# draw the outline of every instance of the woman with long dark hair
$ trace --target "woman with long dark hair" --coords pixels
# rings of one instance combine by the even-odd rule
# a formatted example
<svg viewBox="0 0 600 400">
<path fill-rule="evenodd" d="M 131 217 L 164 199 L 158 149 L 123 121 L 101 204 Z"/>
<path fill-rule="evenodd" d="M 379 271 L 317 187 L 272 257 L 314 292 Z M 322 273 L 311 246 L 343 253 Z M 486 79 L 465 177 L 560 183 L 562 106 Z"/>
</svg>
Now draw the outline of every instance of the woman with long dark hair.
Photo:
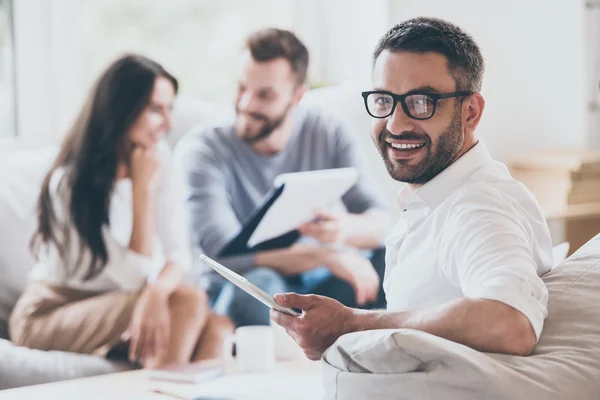
<svg viewBox="0 0 600 400">
<path fill-rule="evenodd" d="M 221 355 L 224 336 L 232 331 L 230 320 L 210 312 L 205 291 L 181 283 L 193 263 L 184 207 L 176 175 L 172 173 L 170 151 L 161 139 L 171 128 L 171 107 L 178 89 L 178 81 L 156 62 L 140 55 L 127 55 L 117 60 L 100 76 L 63 144 L 56 160 L 44 180 L 38 204 L 38 227 L 31 245 L 38 258 L 27 287 L 10 318 L 10 338 L 17 344 L 38 349 L 100 354 L 129 345 L 129 359 L 148 367 L 172 363 L 182 363 Z"/>
</svg>

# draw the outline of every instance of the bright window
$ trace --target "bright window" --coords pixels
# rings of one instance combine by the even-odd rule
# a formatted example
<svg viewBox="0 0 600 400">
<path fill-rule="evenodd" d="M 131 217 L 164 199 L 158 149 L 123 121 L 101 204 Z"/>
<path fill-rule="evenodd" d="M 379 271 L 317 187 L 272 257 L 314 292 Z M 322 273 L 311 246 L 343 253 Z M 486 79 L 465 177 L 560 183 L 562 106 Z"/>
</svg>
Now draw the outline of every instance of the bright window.
<svg viewBox="0 0 600 400">
<path fill-rule="evenodd" d="M 180 80 L 182 93 L 209 100 L 229 100 L 233 93 L 239 51 L 246 36 L 255 29 L 265 26 L 288 27 L 292 26 L 293 0 L 222 0 L 218 1 L 210 0 L 86 0 L 79 3 L 81 14 L 78 28 L 80 49 L 82 56 L 82 78 L 84 83 L 89 84 L 97 77 L 105 66 L 118 55 L 130 51 L 139 52 L 155 59 Z"/>
<path fill-rule="evenodd" d="M 12 8 L 11 0 L 0 0 L 0 138 L 11 137 L 16 135 L 15 111 L 14 60 L 13 44 L 12 23 Z"/>
</svg>

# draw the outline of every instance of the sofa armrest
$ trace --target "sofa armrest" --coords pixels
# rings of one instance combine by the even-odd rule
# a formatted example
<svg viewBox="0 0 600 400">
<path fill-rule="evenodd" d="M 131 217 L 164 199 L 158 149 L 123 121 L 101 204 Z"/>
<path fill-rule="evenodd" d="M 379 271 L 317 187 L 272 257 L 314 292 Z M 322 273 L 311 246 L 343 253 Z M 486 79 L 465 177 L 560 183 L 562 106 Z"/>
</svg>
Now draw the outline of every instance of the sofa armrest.
<svg viewBox="0 0 600 400">
<path fill-rule="evenodd" d="M 42 351 L 16 346 L 8 340 L 0 339 L 0 390 L 18 387 L 86 377 L 129 370 L 135 368 L 127 363 L 110 361 L 102 357 L 54 351 Z"/>
</svg>

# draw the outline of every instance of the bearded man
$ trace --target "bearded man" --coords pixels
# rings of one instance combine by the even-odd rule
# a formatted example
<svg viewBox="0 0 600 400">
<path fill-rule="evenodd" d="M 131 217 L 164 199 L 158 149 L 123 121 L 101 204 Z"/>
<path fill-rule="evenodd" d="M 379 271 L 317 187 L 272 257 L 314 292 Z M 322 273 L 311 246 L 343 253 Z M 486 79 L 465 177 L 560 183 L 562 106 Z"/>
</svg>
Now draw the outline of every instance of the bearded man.
<svg viewBox="0 0 600 400">
<path fill-rule="evenodd" d="M 346 124 L 319 110 L 302 107 L 299 103 L 307 89 L 306 83 L 309 55 L 305 46 L 291 31 L 269 28 L 254 32 L 246 41 L 237 80 L 237 89 L 234 101 L 237 119 L 229 125 L 212 127 L 185 137 L 178 146 L 176 156 L 183 167 L 188 189 L 187 202 L 191 218 L 194 245 L 272 295 L 279 292 L 292 291 L 305 294 L 313 293 L 333 298 L 350 307 L 382 308 L 385 304 L 382 282 L 385 259 L 384 240 L 391 224 L 378 190 L 365 168 L 355 141 L 355 134 Z M 221 256 L 221 252 L 240 231 L 244 222 L 255 210 L 273 186 L 274 179 L 278 174 L 353 166 L 359 170 L 359 181 L 342 198 L 344 208 L 316 210 L 315 220 L 298 228 L 299 240 L 290 246 L 273 250 L 247 252 L 241 255 Z M 269 324 L 269 309 L 213 272 L 209 276 L 208 294 L 215 311 L 231 317 L 237 326 Z"/>
<path fill-rule="evenodd" d="M 550 270 L 552 263 L 551 235 L 536 199 L 522 184 L 513 179 L 505 165 L 493 159 L 475 133 L 486 105 L 481 92 L 484 65 L 480 50 L 472 37 L 450 22 L 431 18 L 416 18 L 398 24 L 384 35 L 375 48 L 373 60 L 373 89 L 362 93 L 367 113 L 372 117 L 372 138 L 381 155 L 391 177 L 408 185 L 399 194 L 398 202 L 404 212 L 387 240 L 386 267 L 384 285 L 388 309 L 374 311 L 353 309 L 327 297 L 292 293 L 276 295 L 277 302 L 284 306 L 303 309 L 302 317 L 293 317 L 271 310 L 273 320 L 284 327 L 303 349 L 308 358 L 317 359 L 342 335 L 351 332 L 380 329 L 411 329 L 423 331 L 485 352 L 530 355 L 541 333 L 547 312 L 548 292 L 540 276 Z"/>
</svg>

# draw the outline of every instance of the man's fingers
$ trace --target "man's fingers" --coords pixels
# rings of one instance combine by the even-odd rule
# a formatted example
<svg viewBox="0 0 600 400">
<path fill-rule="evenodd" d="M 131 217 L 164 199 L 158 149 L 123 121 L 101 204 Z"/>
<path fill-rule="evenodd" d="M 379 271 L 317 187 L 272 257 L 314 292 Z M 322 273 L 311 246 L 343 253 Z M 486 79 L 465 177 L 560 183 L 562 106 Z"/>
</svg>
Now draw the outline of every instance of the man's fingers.
<svg viewBox="0 0 600 400">
<path fill-rule="evenodd" d="M 306 236 L 313 237 L 318 239 L 321 234 L 321 230 L 318 224 L 314 223 L 309 223 L 304 225 L 299 228 L 299 232 L 304 236 Z"/>
<path fill-rule="evenodd" d="M 313 295 L 302 295 L 295 293 L 286 293 L 284 294 L 277 294 L 274 296 L 277 303 L 283 306 L 291 308 L 297 308 L 303 310 L 308 310 L 321 302 L 321 296 Z"/>
<path fill-rule="evenodd" d="M 367 295 L 367 297 L 365 303 L 371 303 L 376 301 L 377 300 L 378 290 L 370 290 Z"/>
<path fill-rule="evenodd" d="M 281 326 L 286 329 L 291 328 L 292 328 L 297 317 L 291 316 L 273 309 L 270 312 L 270 318 L 277 324 Z"/>
<path fill-rule="evenodd" d="M 336 220 L 337 216 L 332 212 L 326 209 L 319 209 L 315 210 L 315 215 L 317 219 L 325 221 L 329 221 Z"/>
<path fill-rule="evenodd" d="M 365 293 L 363 290 L 359 289 L 357 289 L 356 291 L 355 289 L 356 295 L 356 301 L 359 306 L 363 306 L 365 303 Z"/>
<path fill-rule="evenodd" d="M 313 351 L 305 351 L 305 355 L 309 360 L 316 361 L 320 360 L 322 356 L 322 353 Z"/>
<path fill-rule="evenodd" d="M 307 223 L 300 225 L 298 228 L 298 230 L 301 234 L 306 235 L 311 231 L 313 223 Z"/>
</svg>

